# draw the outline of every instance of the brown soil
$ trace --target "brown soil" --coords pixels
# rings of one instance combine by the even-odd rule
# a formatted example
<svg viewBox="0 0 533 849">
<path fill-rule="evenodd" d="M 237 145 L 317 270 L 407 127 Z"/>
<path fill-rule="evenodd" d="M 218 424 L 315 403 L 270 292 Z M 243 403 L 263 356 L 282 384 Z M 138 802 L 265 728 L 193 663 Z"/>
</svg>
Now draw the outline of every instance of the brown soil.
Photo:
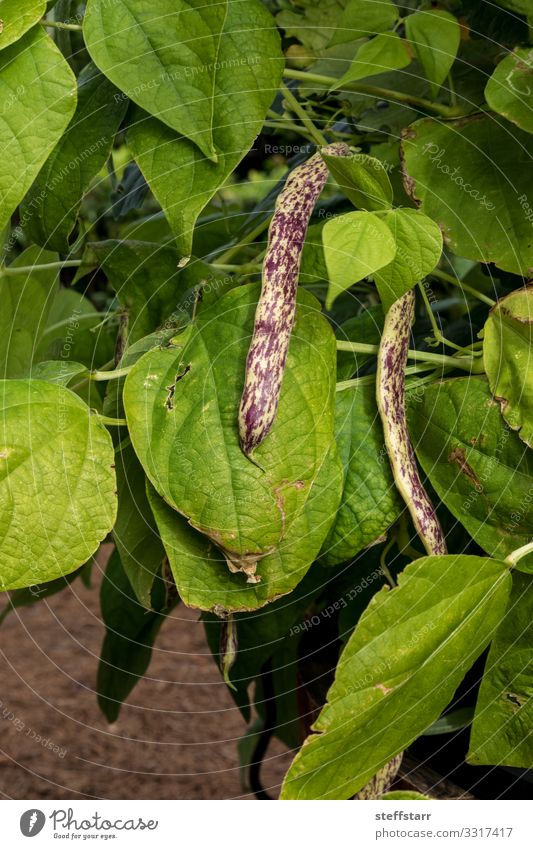
<svg viewBox="0 0 533 849">
<path fill-rule="evenodd" d="M 105 799 L 204 799 L 251 798 L 241 790 L 236 744 L 246 728 L 211 658 L 197 613 L 178 605 L 161 630 L 147 675 L 137 686 L 115 725 L 108 725 L 96 704 L 95 687 L 98 658 L 104 631 L 98 608 L 99 568 L 94 569 L 92 589 L 86 589 L 79 579 L 57 596 L 11 613 L 0 629 L 0 792 L 5 799 L 71 799 L 95 797 Z M 261 778 L 274 798 L 291 756 L 277 743 L 273 743 Z"/>
</svg>

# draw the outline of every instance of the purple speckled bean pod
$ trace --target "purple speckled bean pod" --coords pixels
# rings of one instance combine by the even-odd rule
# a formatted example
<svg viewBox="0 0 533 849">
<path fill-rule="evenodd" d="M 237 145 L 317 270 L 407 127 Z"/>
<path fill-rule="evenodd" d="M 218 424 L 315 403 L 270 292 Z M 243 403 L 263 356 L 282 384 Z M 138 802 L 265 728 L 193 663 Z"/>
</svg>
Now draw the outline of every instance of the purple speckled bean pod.
<svg viewBox="0 0 533 849">
<path fill-rule="evenodd" d="M 290 339 L 295 320 L 298 279 L 302 252 L 308 224 L 317 200 L 328 178 L 328 169 L 319 152 L 295 169 L 289 176 L 277 200 L 268 235 L 268 246 L 263 265 L 262 291 L 256 312 L 253 336 L 247 358 L 245 382 L 239 410 L 239 433 L 242 450 L 248 457 L 261 444 L 271 430 L 276 415 Z M 324 147 L 323 152 L 331 155 L 346 156 L 351 152 L 343 142 Z"/>
<path fill-rule="evenodd" d="M 396 485 L 409 510 L 416 530 L 428 554 L 439 555 L 448 553 L 444 535 L 433 506 L 421 482 L 407 426 L 405 407 L 405 388 L 404 383 L 411 328 L 414 319 L 415 295 L 412 289 L 393 304 L 386 317 L 378 355 L 377 388 L 377 404 L 384 430 L 385 442 Z"/>
</svg>

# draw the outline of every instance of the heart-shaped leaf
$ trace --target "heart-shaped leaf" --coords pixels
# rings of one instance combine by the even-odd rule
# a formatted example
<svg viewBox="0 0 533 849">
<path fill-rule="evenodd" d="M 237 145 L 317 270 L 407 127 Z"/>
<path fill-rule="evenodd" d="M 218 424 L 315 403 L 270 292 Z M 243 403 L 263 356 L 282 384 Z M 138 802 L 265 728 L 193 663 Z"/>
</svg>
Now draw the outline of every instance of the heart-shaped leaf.
<svg viewBox="0 0 533 849">
<path fill-rule="evenodd" d="M 64 387 L 40 381 L 9 380 L 0 382 L 0 517 L 0 589 L 7 590 L 53 580 L 73 571 L 88 560 L 113 526 L 116 510 L 114 452 L 110 435 L 78 397 Z"/>
<path fill-rule="evenodd" d="M 316 300 L 302 290 L 284 376 L 280 402 L 274 428 L 253 457 L 257 463 L 248 460 L 239 447 L 237 416 L 244 378 L 245 364 L 258 296 L 258 286 L 252 285 L 229 291 L 168 347 L 150 352 L 140 359 L 125 380 L 124 404 L 133 446 L 153 486 L 173 508 L 189 518 L 191 525 L 202 532 L 224 550 L 231 568 L 241 569 L 253 579 L 259 560 L 275 551 L 295 517 L 305 509 L 317 475 L 334 444 L 333 413 L 335 378 L 335 341 L 330 326 L 320 313 Z"/>
</svg>

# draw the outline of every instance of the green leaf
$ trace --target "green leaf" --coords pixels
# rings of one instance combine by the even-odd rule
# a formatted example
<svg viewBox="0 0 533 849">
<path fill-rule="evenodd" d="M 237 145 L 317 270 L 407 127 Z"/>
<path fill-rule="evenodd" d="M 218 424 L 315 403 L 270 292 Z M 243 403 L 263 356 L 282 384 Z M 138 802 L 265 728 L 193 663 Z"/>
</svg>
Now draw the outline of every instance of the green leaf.
<svg viewBox="0 0 533 849">
<path fill-rule="evenodd" d="M 334 45 L 353 41 L 359 38 L 383 32 L 393 27 L 398 19 L 398 7 L 390 0 L 349 0 L 330 44 Z"/>
<path fill-rule="evenodd" d="M 533 57 L 531 48 L 516 48 L 513 52 L 506 56 L 498 65 L 487 83 L 485 90 L 485 95 L 487 102 L 492 109 L 529 133 L 533 133 Z"/>
<path fill-rule="evenodd" d="M 516 572 L 513 575 L 513 586 L 507 612 L 496 634 L 488 656 L 478 698 L 467 760 L 473 764 L 504 765 L 532 769 L 533 763 L 533 578 Z"/>
<path fill-rule="evenodd" d="M 313 491 L 314 482 L 329 452 L 334 450 L 333 415 L 335 380 L 335 341 L 330 326 L 319 310 L 316 300 L 304 290 L 300 291 L 297 318 L 290 346 L 277 416 L 271 433 L 256 453 L 257 464 L 250 461 L 241 451 L 238 438 L 237 413 L 244 380 L 245 364 L 260 287 L 254 284 L 231 290 L 210 308 L 202 312 L 195 323 L 165 349 L 150 351 L 133 368 L 125 382 L 124 404 L 133 446 L 151 482 L 168 504 L 189 518 L 190 523 L 223 549 L 232 568 L 243 570 L 253 581 L 256 570 L 261 575 L 262 557 L 276 550 L 293 520 L 302 512 Z M 329 527 L 322 527 L 324 537 Z"/>
<path fill-rule="evenodd" d="M 380 798 L 383 800 L 429 800 L 432 798 L 428 796 L 415 791 L 401 790 L 396 791 L 391 791 L 385 794 Z"/>
<path fill-rule="evenodd" d="M 52 303 L 45 328 L 36 351 L 35 360 L 59 360 L 67 366 L 74 361 L 84 364 L 87 368 L 94 369 L 110 361 L 114 352 L 114 343 L 113 328 L 102 324 L 103 314 L 98 312 L 87 298 L 73 290 L 61 288 Z"/>
<path fill-rule="evenodd" d="M 196 301 L 195 287 L 206 288 L 217 291 L 227 285 L 228 278 L 218 274 L 206 264 L 196 259 L 183 268 L 179 268 L 180 253 L 172 246 L 136 241 L 105 240 L 105 242 L 91 243 L 90 250 L 96 256 L 120 302 L 127 312 L 128 320 L 128 342 L 132 344 L 151 333 L 168 320 L 178 324 L 186 323 Z"/>
<path fill-rule="evenodd" d="M 483 351 L 484 364 L 490 387 L 496 399 L 500 403 L 503 416 L 512 429 L 518 431 L 521 439 L 529 446 L 533 448 L 533 364 L 532 360 L 533 340 L 533 289 L 525 287 L 511 293 L 498 301 L 491 311 L 484 328 L 484 338 Z"/>
<path fill-rule="evenodd" d="M 389 71 L 402 69 L 411 63 L 411 59 L 405 41 L 400 38 L 396 32 L 379 34 L 361 46 L 348 70 L 341 79 L 332 86 L 332 91 L 342 88 L 345 84 Z"/>
<path fill-rule="evenodd" d="M 410 209 L 396 209 L 385 214 L 383 219 L 393 234 L 397 248 L 395 256 L 390 264 L 380 269 L 374 276 L 384 310 L 387 311 L 391 305 L 420 281 L 436 267 L 441 257 L 443 240 L 439 225 L 419 211 Z"/>
<path fill-rule="evenodd" d="M 264 117 L 254 122 L 243 122 L 242 114 L 234 119 L 227 116 L 213 129 L 219 152 L 216 164 L 203 156 L 194 143 L 137 109 L 133 112 L 131 124 L 127 134 L 128 145 L 134 158 L 166 216 L 177 241 L 177 246 L 182 256 L 188 257 L 192 253 L 193 233 L 197 218 L 216 192 L 225 182 L 246 154 L 261 128 Z M 267 87 L 274 83 L 269 76 L 256 84 L 263 87 L 257 94 L 263 98 L 264 114 L 270 105 L 272 93 Z M 276 63 L 267 73 L 275 75 L 275 84 L 280 83 Z"/>
<path fill-rule="evenodd" d="M 314 0 L 302 0 L 297 7 L 303 7 L 303 13 L 299 14 L 291 9 L 284 9 L 276 15 L 276 23 L 285 31 L 286 38 L 295 37 L 306 47 L 313 51 L 321 51 L 330 41 L 332 31 L 340 20 L 343 12 L 344 0 L 322 0 L 319 4 Z"/>
<path fill-rule="evenodd" d="M 440 717 L 424 732 L 424 736 L 435 736 L 443 734 L 452 733 L 467 727 L 472 723 L 474 713 L 471 707 L 460 708 L 444 715 Z"/>
<path fill-rule="evenodd" d="M 117 516 L 113 532 L 113 538 L 121 559 L 122 565 L 138 601 L 146 608 L 152 608 L 152 589 L 156 575 L 160 572 L 165 553 L 146 494 L 146 476 L 131 446 L 127 446 L 116 454 L 118 506 Z"/>
<path fill-rule="evenodd" d="M 500 414 L 499 405 L 493 399 L 486 380 L 480 377 L 464 377 L 444 381 L 427 387 L 416 393 L 408 393 L 408 413 L 409 427 L 418 459 L 441 500 L 475 540 L 487 553 L 502 559 L 531 540 L 533 517 L 533 454 L 505 424 Z M 533 571 L 533 557 L 529 555 L 520 561 L 517 568 L 524 571 Z"/>
<path fill-rule="evenodd" d="M 127 103 L 108 79 L 97 71 L 93 64 L 89 64 L 81 73 L 78 79 L 78 105 L 70 124 L 41 170 L 22 204 L 21 213 L 26 222 L 25 229 L 30 239 L 53 250 L 66 253 L 69 249 L 69 238 L 75 226 L 79 208 L 83 197 L 105 164 L 113 144 L 115 135 L 125 114 Z"/>
<path fill-rule="evenodd" d="M 431 84 L 432 96 L 436 97 L 455 60 L 460 42 L 460 26 L 456 17 L 448 12 L 438 9 L 433 9 L 425 11 L 420 11 L 407 17 L 405 21 L 406 35 L 408 39 L 416 57 L 422 66 L 426 77 Z"/>
<path fill-rule="evenodd" d="M 381 767 L 409 745 L 436 719 L 450 700 L 463 677 L 490 640 L 504 612 L 509 595 L 511 579 L 505 564 L 481 557 L 447 555 L 421 558 L 407 567 L 399 577 L 398 587 L 391 591 L 383 590 L 374 596 L 340 658 L 334 683 L 328 693 L 327 703 L 313 726 L 314 734 L 309 737 L 290 768 L 282 789 L 282 799 L 347 799 L 363 787 Z"/>
<path fill-rule="evenodd" d="M 440 225 L 447 246 L 458 255 L 472 260 L 495 263 L 499 268 L 526 276 L 533 267 L 533 240 L 531 236 L 531 221 L 527 219 L 533 205 L 530 188 L 533 184 L 533 159 L 527 153 L 531 145 L 531 136 L 504 124 L 501 119 L 485 115 L 444 123 L 428 118 L 414 123 L 405 131 L 403 140 L 404 176 L 406 190 L 416 202 L 420 202 L 422 211 Z"/>
<path fill-rule="evenodd" d="M 120 560 L 118 553 L 114 551 L 109 561 L 101 588 L 100 597 L 102 616 L 106 628 L 97 675 L 97 690 L 99 706 L 110 723 L 118 718 L 122 704 L 145 673 L 150 663 L 153 644 L 165 617 L 161 612 L 148 612 L 136 599 Z"/>
<path fill-rule="evenodd" d="M 336 452 L 329 452 L 318 472 L 309 497 L 302 511 L 286 525 L 284 538 L 276 551 L 263 557 L 259 564 L 261 583 L 245 583 L 242 574 L 229 573 L 226 559 L 207 537 L 192 528 L 188 522 L 160 498 L 152 487 L 148 486 L 148 496 L 165 549 L 180 597 L 187 606 L 219 614 L 255 610 L 294 590 L 306 574 L 319 552 L 339 502 L 342 484 L 342 476 Z"/>
<path fill-rule="evenodd" d="M 402 511 L 403 503 L 396 490 L 384 447 L 383 434 L 375 400 L 375 387 L 362 385 L 336 393 L 336 420 L 337 442 L 340 458 L 344 468 L 344 489 L 339 510 L 323 547 L 322 561 L 328 565 L 334 565 L 348 560 L 383 536 Z"/>
<path fill-rule="evenodd" d="M 0 271 L 0 302 L 2 306 L 0 313 L 0 376 L 10 378 L 29 376 L 41 337 L 44 333 L 50 311 L 58 290 L 58 269 L 52 269 L 9 275 Z M 37 264 L 45 264 L 57 260 L 57 255 L 42 250 L 34 246 L 25 250 L 11 265 L 10 269 L 32 267 Z"/>
<path fill-rule="evenodd" d="M 389 227 L 373 213 L 364 211 L 350 213 L 328 220 L 323 229 L 323 242 L 325 259 L 329 277 L 329 285 L 325 308 L 330 309 L 335 299 L 353 284 L 390 263 L 394 258 L 396 251 L 396 243 Z"/>
<path fill-rule="evenodd" d="M 322 153 L 322 156 L 331 173 L 346 196 L 351 200 L 355 207 L 371 211 L 388 209 L 392 206 L 393 190 L 386 170 L 383 164 L 376 158 L 363 153 L 353 153 L 348 157 L 334 156 Z"/>
<path fill-rule="evenodd" d="M 64 387 L 39 381 L 6 380 L 0 382 L 1 427 L 0 446 L 1 479 L 0 486 L 0 588 L 14 589 L 53 580 L 74 571 L 92 555 L 113 525 L 116 509 L 114 462 L 113 446 L 108 432 L 92 415 L 84 403 Z"/>
<path fill-rule="evenodd" d="M 37 26 L 29 31 L 18 41 L 0 53 L 0 100 L 3 104 L 0 120 L 0 147 L 2 154 L 0 165 L 0 193 L 2 201 L 0 216 L 0 231 L 9 221 L 11 215 L 30 187 L 45 161 L 61 137 L 73 114 L 76 106 L 76 80 L 63 56 L 41 27 Z"/>
<path fill-rule="evenodd" d="M 243 0 L 236 4 L 227 0 L 208 4 L 195 0 L 160 0 L 156 9 L 142 0 L 121 0 L 103 4 L 98 0 L 88 0 L 83 29 L 88 50 L 95 64 L 134 102 L 167 125 L 170 129 L 192 141 L 203 155 L 214 162 L 229 149 L 225 129 L 231 126 L 241 139 L 238 150 L 244 154 L 259 131 L 267 110 L 275 96 L 283 68 L 280 40 L 271 15 L 258 0 Z"/>
<path fill-rule="evenodd" d="M 84 364 L 70 360 L 64 361 L 51 360 L 38 363 L 31 371 L 31 378 L 35 380 L 41 380 L 65 386 L 68 386 L 71 381 L 80 374 L 87 373 L 87 369 Z"/>
<path fill-rule="evenodd" d="M 43 17 L 46 11 L 46 0 L 0 0 L 0 20 L 2 24 L 0 35 L 0 50 L 17 41 L 32 27 Z"/>
</svg>

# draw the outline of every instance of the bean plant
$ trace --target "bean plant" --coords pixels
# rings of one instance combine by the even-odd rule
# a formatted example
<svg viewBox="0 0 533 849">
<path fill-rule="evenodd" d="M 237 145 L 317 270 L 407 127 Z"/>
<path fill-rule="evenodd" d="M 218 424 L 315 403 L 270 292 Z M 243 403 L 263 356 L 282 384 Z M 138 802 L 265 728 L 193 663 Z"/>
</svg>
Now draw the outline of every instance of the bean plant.
<svg viewBox="0 0 533 849">
<path fill-rule="evenodd" d="M 107 629 L 98 670 L 98 703 L 111 723 L 147 669 L 159 628 L 179 603 L 199 611 L 213 655 L 248 728 L 239 747 L 246 781 L 261 799 L 260 761 L 274 735 L 295 753 L 281 790 L 282 799 L 386 798 L 404 753 L 420 736 L 469 727 L 469 764 L 533 767 L 533 364 L 533 288 L 533 6 L 530 0 L 127 0 L 1 0 L 0 5 L 0 308 L 0 580 L 5 613 L 89 579 L 101 545 L 110 554 L 101 586 L 101 615 Z"/>
</svg>

